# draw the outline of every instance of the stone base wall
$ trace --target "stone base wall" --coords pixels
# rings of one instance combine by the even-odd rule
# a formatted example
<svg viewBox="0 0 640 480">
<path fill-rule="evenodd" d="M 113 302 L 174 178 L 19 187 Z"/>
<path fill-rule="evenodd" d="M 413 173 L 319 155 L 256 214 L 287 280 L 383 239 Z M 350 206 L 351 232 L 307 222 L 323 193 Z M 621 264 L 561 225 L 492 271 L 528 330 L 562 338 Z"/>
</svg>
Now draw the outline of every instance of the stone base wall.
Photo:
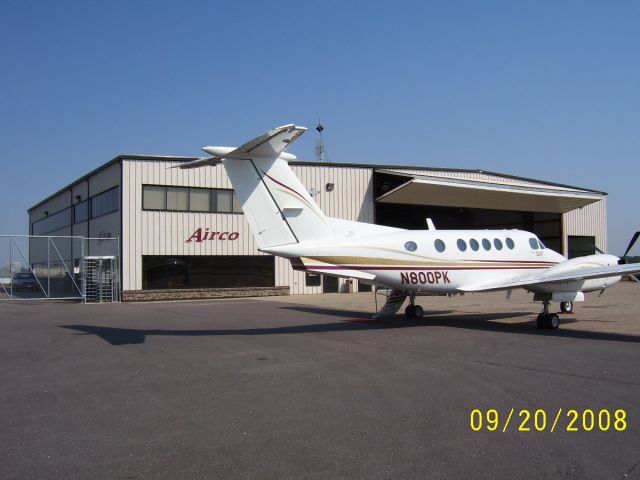
<svg viewBox="0 0 640 480">
<path fill-rule="evenodd" d="M 228 298 L 245 297 L 276 296 L 289 295 L 291 289 L 287 286 L 280 287 L 256 287 L 232 288 L 182 289 L 150 290 L 131 290 L 122 292 L 122 301 L 142 302 L 147 301 L 172 300 L 203 299 Z"/>
</svg>

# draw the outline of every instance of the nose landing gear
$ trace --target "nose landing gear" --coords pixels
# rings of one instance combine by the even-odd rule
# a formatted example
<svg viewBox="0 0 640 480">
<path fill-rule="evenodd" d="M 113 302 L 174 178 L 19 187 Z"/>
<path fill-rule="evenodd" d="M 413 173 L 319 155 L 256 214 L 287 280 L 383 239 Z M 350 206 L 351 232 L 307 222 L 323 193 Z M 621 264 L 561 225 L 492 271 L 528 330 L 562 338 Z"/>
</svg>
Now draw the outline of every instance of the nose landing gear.
<svg viewBox="0 0 640 480">
<path fill-rule="evenodd" d="M 406 307 L 405 311 L 405 315 L 409 318 L 420 318 L 423 316 L 424 312 L 423 308 L 419 305 L 415 305 L 415 294 L 411 292 L 409 296 L 410 300 L 410 304 Z"/>
</svg>

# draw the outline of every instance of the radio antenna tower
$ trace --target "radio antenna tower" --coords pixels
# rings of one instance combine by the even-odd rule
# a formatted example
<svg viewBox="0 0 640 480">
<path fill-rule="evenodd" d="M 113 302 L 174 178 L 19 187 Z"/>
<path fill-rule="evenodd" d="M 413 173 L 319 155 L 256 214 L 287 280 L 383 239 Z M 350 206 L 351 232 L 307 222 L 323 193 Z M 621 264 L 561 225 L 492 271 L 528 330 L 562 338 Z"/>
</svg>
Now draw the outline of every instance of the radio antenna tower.
<svg viewBox="0 0 640 480">
<path fill-rule="evenodd" d="M 327 157 L 323 137 L 323 132 L 324 128 L 318 119 L 318 124 L 316 129 L 319 133 L 319 140 L 317 140 L 315 149 L 316 157 L 317 161 L 322 162 L 327 162 Z"/>
</svg>

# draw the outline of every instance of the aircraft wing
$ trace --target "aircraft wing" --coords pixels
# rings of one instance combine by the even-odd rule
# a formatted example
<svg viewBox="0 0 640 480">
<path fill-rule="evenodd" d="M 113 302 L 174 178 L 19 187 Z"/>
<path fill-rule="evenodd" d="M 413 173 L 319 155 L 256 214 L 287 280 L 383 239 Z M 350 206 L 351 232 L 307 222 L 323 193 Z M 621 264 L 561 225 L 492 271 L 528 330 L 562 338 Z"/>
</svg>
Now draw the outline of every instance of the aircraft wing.
<svg viewBox="0 0 640 480">
<path fill-rule="evenodd" d="M 300 127 L 293 124 L 283 126 L 273 129 L 244 144 L 225 155 L 225 158 L 243 158 L 266 157 L 277 157 L 294 141 L 307 130 L 305 127 Z"/>
<path fill-rule="evenodd" d="M 503 290 L 542 284 L 551 284 L 561 282 L 586 280 L 590 279 L 619 276 L 636 273 L 640 273 L 640 263 L 634 263 L 632 264 L 615 265 L 604 267 L 584 268 L 571 271 L 551 274 L 545 272 L 541 272 L 501 281 L 490 281 L 461 287 L 459 290 L 466 292 L 483 292 L 495 290 Z"/>
</svg>

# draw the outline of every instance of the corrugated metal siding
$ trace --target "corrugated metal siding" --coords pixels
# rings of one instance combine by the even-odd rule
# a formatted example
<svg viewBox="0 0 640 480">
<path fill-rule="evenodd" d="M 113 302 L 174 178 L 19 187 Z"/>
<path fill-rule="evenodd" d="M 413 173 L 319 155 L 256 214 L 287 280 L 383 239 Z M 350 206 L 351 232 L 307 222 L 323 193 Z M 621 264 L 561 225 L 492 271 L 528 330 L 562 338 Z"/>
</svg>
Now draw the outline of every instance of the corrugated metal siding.
<svg viewBox="0 0 640 480">
<path fill-rule="evenodd" d="M 219 188 L 232 188 L 222 166 L 188 170 L 168 169 L 179 162 L 137 160 L 123 160 L 124 184 L 122 188 L 123 202 L 122 210 L 123 236 L 123 289 L 140 289 L 142 285 L 141 255 L 260 255 L 244 216 L 239 214 L 213 214 L 174 212 L 142 212 L 142 184 L 149 184 Z M 371 167 L 342 167 L 315 165 L 296 165 L 292 168 L 328 216 L 373 223 L 374 219 L 374 205 Z M 595 235 L 598 247 L 606 251 L 607 245 L 606 214 L 606 196 L 601 201 L 564 215 L 565 246 L 567 235 Z M 305 287 L 305 273 L 293 271 L 288 260 L 275 258 L 276 286 L 289 286 L 293 294 L 321 293 L 322 287 Z M 540 186 L 540 184 L 478 173 L 425 171 L 404 169 L 405 174 L 431 174 L 441 176 L 528 186 Z M 237 241 L 212 241 L 186 243 L 186 239 L 199 227 L 214 229 L 218 231 L 237 231 L 240 235 Z M 333 192 L 326 192 L 326 183 L 334 183 Z"/>
<path fill-rule="evenodd" d="M 603 195 L 601 200 L 576 210 L 567 213 L 563 215 L 563 219 L 565 227 L 565 238 L 564 240 L 565 250 L 564 254 L 566 255 L 567 237 L 572 235 L 581 236 L 595 236 L 596 242 L 596 246 L 604 252 L 608 252 L 607 223 L 607 197 Z"/>
<path fill-rule="evenodd" d="M 150 184 L 215 188 L 232 188 L 223 166 L 210 167 L 190 170 L 168 169 L 179 162 L 131 160 L 123 160 L 123 256 L 126 260 L 123 266 L 123 289 L 128 290 L 142 289 L 141 255 L 260 255 L 244 215 L 238 214 L 216 214 L 181 212 L 154 212 L 142 210 L 142 184 Z M 328 216 L 373 223 L 374 215 L 371 179 L 372 168 L 347 168 L 297 165 L 293 167 L 295 172 Z M 293 271 L 288 260 L 277 258 L 275 265 L 276 286 L 290 286 L 291 292 L 296 294 L 321 292 L 321 287 L 305 287 L 305 273 Z M 186 243 L 186 239 L 199 227 L 219 231 L 237 231 L 240 235 L 236 241 L 209 241 Z M 326 183 L 333 183 L 335 187 L 331 193 L 326 191 Z"/>
</svg>

